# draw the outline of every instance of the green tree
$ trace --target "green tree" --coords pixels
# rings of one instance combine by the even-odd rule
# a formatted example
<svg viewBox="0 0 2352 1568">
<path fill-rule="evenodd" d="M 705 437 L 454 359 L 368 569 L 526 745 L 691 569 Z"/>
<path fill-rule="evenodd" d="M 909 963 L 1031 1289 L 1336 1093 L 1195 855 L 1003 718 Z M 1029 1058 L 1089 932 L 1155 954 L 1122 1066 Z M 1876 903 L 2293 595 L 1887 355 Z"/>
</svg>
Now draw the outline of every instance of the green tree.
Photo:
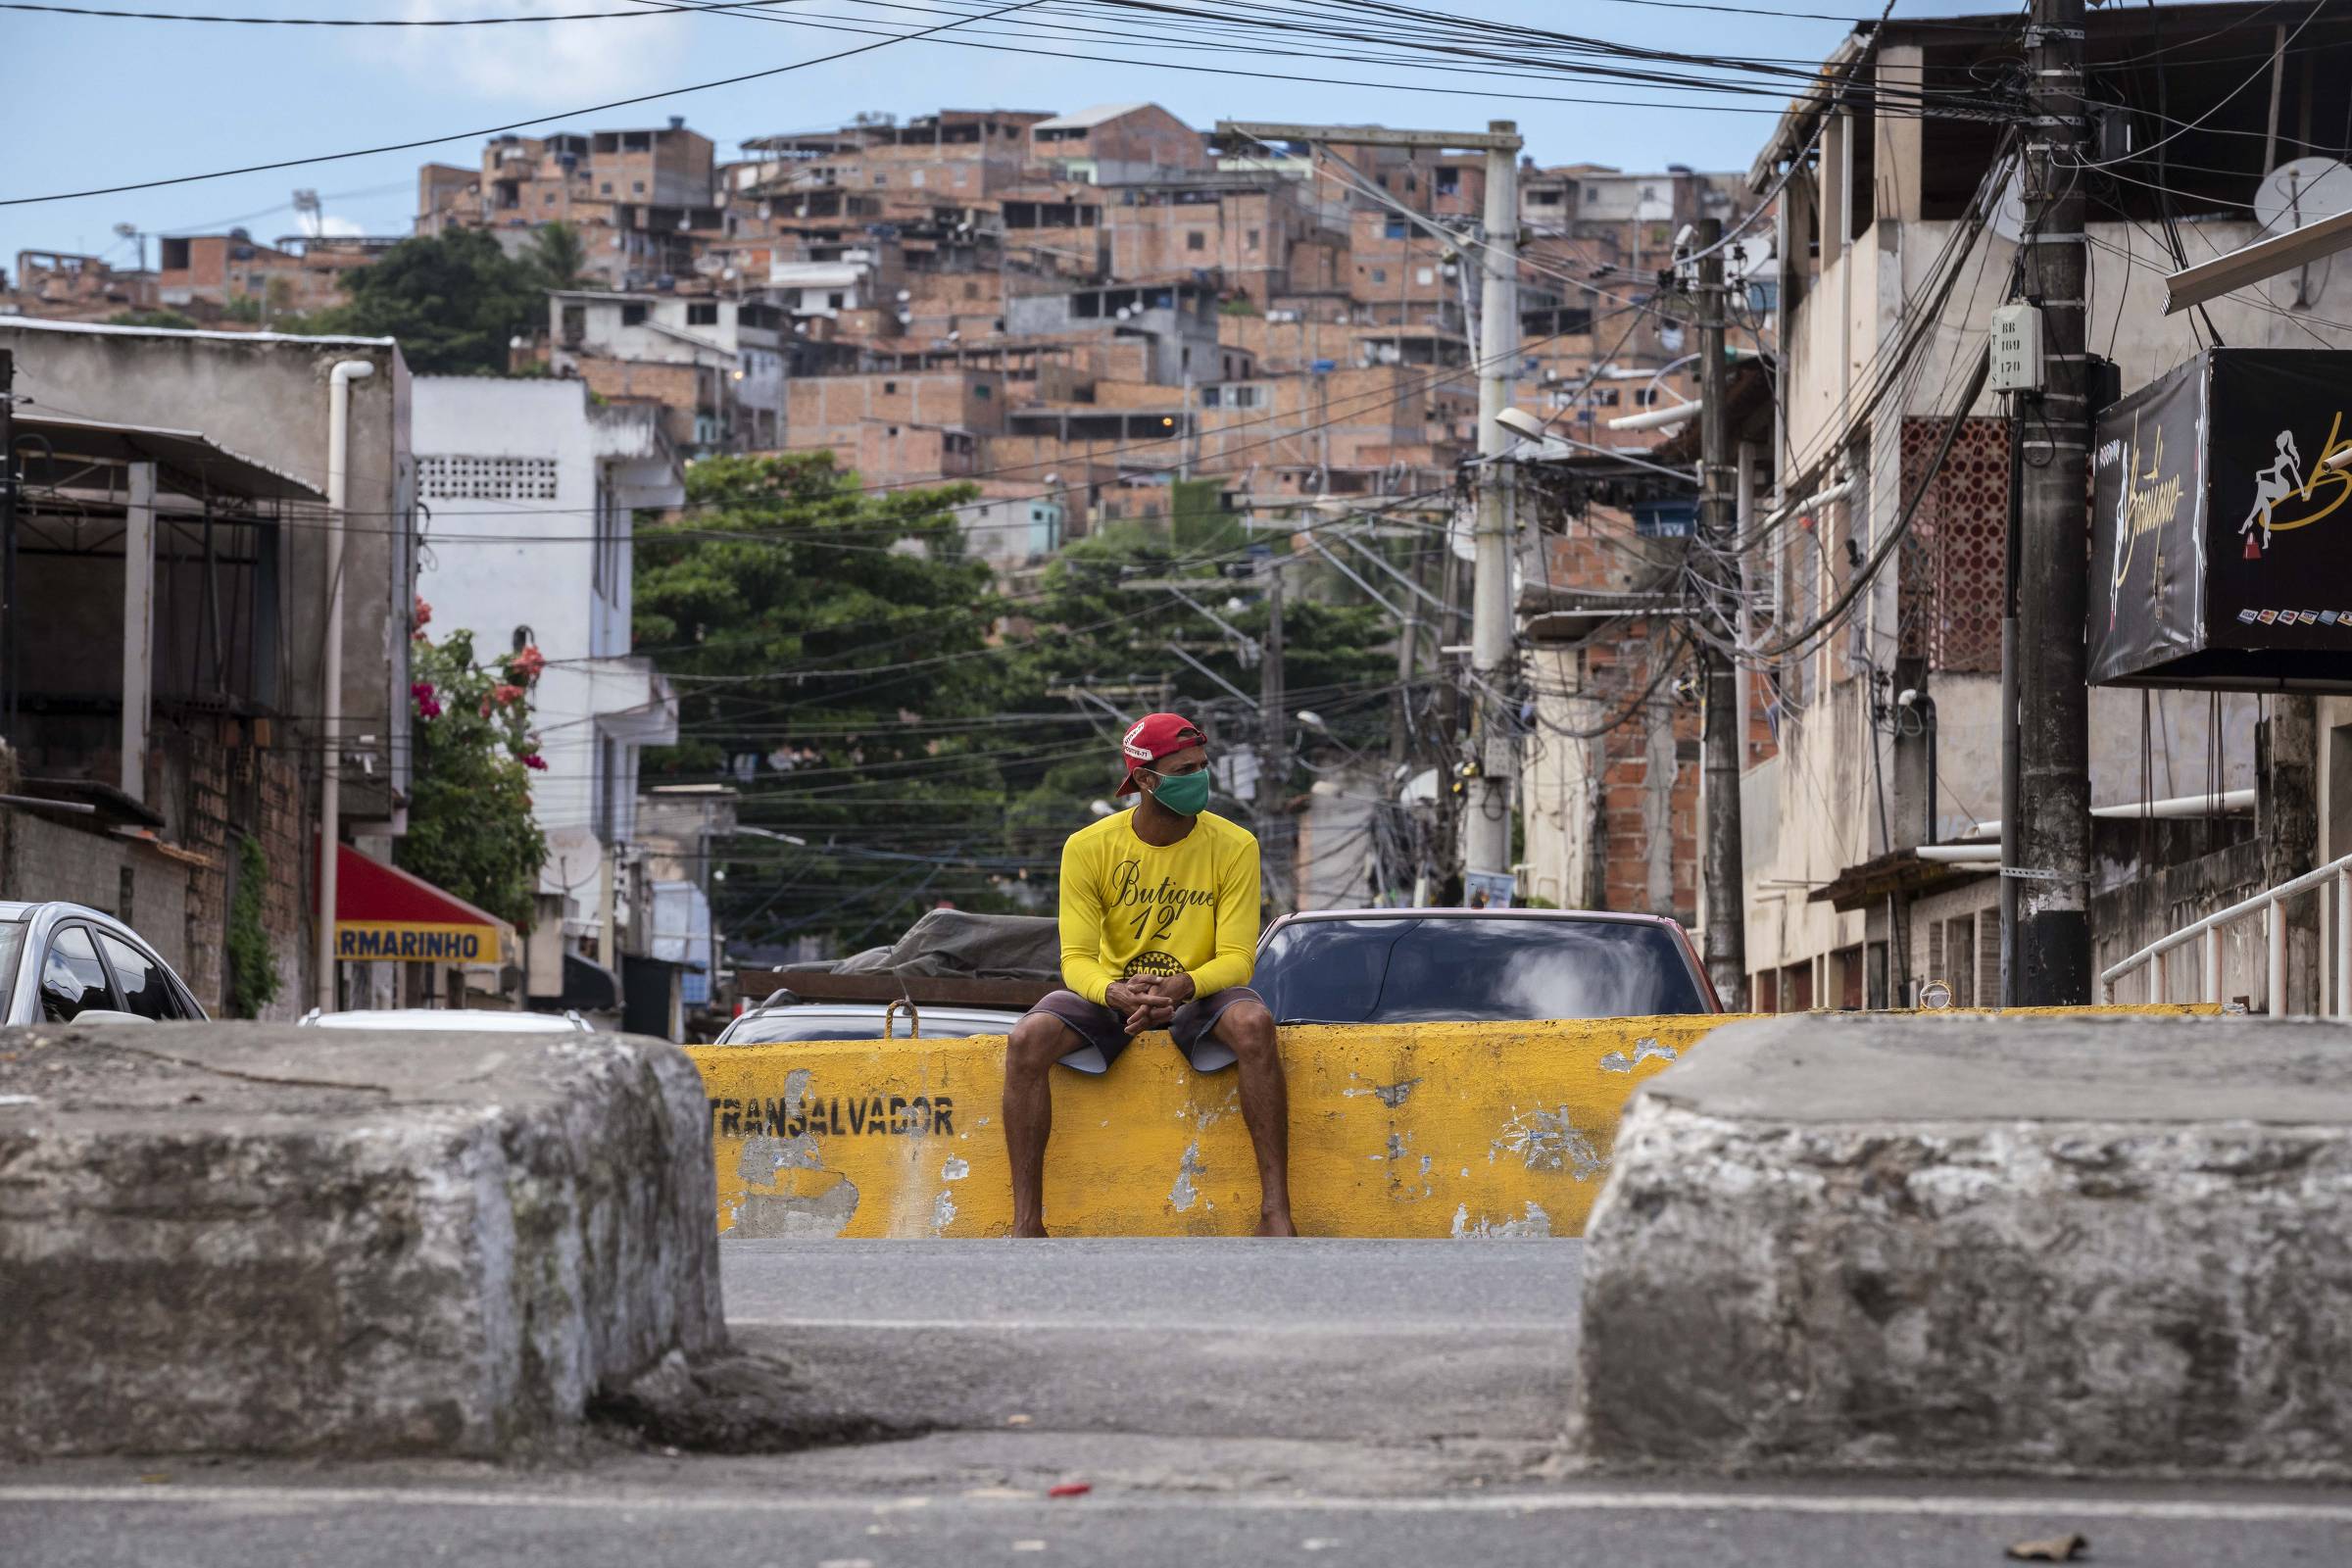
<svg viewBox="0 0 2352 1568">
<path fill-rule="evenodd" d="M 577 230 L 567 222 L 556 221 L 541 226 L 534 237 L 526 262 L 542 287 L 552 290 L 567 290 L 582 287 L 586 279 L 587 251 Z"/>
<path fill-rule="evenodd" d="M 529 925 L 547 844 L 531 810 L 531 772 L 546 768 L 530 724 L 530 689 L 543 662 L 533 647 L 496 664 L 477 664 L 470 631 L 455 630 L 436 645 L 419 628 L 411 654 L 414 761 L 408 832 L 395 842 L 398 865 L 519 927 Z M 419 604 L 419 627 L 430 612 Z"/>
<path fill-rule="evenodd" d="M 754 943 L 823 934 L 844 950 L 890 938 L 943 898 L 962 907 L 1005 907 L 1017 869 L 1003 862 L 1004 786 L 998 763 L 999 660 L 988 653 L 998 609 L 988 566 L 965 553 L 956 506 L 971 498 L 969 487 L 865 493 L 824 454 L 705 459 L 689 469 L 686 520 L 638 529 L 634 588 L 636 638 L 680 691 L 680 743 L 646 757 L 647 781 L 737 781 L 743 824 L 808 841 L 805 848 L 751 833 L 736 841 L 713 876 L 713 904 L 729 937 Z"/>
<path fill-rule="evenodd" d="M 1058 691 L 1169 682 L 1172 702 L 1207 731 L 1212 754 L 1244 750 L 1256 744 L 1256 709 L 1170 649 L 1170 643 L 1253 699 L 1261 681 L 1256 657 L 1269 615 L 1238 524 L 1192 486 L 1178 486 L 1168 527 L 1119 523 L 1070 546 L 1046 569 L 1040 601 L 1029 612 L 1037 638 L 1006 663 L 1004 702 L 1011 710 L 1063 710 L 1072 720 L 1086 716 L 1089 705 L 1054 695 Z M 1395 675 L 1394 632 L 1385 612 L 1347 589 L 1344 602 L 1316 597 L 1312 568 L 1287 564 L 1284 627 L 1286 709 L 1313 708 L 1342 748 L 1365 748 L 1386 740 L 1386 690 Z M 1053 755 L 1006 766 L 1013 795 L 1007 823 L 1013 853 L 1037 860 L 1055 855 L 1062 837 L 1092 818 L 1092 801 L 1106 798 L 1116 783 L 1115 719 L 1094 708 L 1090 740 L 1078 756 Z M 1211 808 L 1250 823 L 1251 804 L 1219 796 Z M 1183 596 L 1155 585 L 1171 581 L 1184 583 Z M 1140 712 L 1140 699 L 1130 696 L 1120 706 Z"/>
<path fill-rule="evenodd" d="M 481 230 L 454 229 L 440 235 L 414 237 L 394 246 L 370 266 L 350 274 L 350 300 L 342 306 L 283 324 L 286 331 L 351 333 L 397 338 L 412 371 L 436 374 L 504 374 L 509 365 L 511 338 L 545 327 L 545 290 L 533 266 L 509 258 L 493 236 Z"/>
</svg>

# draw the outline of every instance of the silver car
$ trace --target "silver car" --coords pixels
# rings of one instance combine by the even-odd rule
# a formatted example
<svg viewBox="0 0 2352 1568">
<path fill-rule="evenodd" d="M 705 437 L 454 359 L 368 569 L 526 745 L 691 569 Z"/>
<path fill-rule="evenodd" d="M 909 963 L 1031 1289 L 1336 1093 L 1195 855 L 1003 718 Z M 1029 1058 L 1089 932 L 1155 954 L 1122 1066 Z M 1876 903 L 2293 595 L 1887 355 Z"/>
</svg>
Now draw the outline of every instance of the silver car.
<svg viewBox="0 0 2352 1568">
<path fill-rule="evenodd" d="M 4 1023 L 13 1026 L 100 1015 L 153 1021 L 205 1021 L 208 1016 L 181 980 L 132 929 L 106 913 L 71 903 L 0 902 L 0 985 L 7 1000 Z"/>
</svg>

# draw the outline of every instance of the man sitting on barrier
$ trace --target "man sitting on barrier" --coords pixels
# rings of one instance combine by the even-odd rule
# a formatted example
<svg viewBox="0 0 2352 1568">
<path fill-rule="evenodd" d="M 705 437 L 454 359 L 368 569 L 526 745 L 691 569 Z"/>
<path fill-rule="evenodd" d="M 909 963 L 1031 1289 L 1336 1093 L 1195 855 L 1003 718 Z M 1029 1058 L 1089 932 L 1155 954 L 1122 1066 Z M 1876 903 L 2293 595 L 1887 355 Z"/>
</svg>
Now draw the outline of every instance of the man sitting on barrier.
<svg viewBox="0 0 2352 1568">
<path fill-rule="evenodd" d="M 1067 987 L 1043 999 L 1010 1032 L 1003 1108 L 1011 1171 L 1014 1236 L 1043 1237 L 1042 1168 L 1052 1121 L 1050 1071 L 1055 1061 L 1084 1072 L 1102 1074 L 1137 1033 L 1166 1028 L 1198 1073 L 1239 1063 L 1243 1116 L 1253 1145 L 1261 1187 L 1260 1236 L 1294 1236 L 1287 1181 L 1287 1096 L 1271 1012 L 1250 985 L 1260 919 L 1259 848 L 1250 831 L 1206 809 L 1210 780 L 1203 734 L 1176 713 L 1153 713 L 1123 735 L 1121 796 L 1140 791 L 1139 803 L 1070 835 L 1062 852 L 1059 891 L 1061 971 Z"/>
</svg>

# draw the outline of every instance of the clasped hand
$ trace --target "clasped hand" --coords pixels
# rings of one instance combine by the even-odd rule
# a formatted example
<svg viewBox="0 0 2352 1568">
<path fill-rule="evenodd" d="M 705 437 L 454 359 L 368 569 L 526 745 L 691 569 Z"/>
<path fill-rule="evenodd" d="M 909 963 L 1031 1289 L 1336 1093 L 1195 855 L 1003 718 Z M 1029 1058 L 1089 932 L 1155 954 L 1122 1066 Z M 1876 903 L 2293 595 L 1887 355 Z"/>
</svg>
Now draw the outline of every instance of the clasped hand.
<svg viewBox="0 0 2352 1568">
<path fill-rule="evenodd" d="M 1125 1032 L 1132 1036 L 1151 1029 L 1168 1027 L 1176 1007 L 1193 999 L 1195 986 L 1190 974 L 1181 973 L 1140 977 L 1113 983 L 1104 994 L 1105 1004 L 1123 1015 Z"/>
</svg>

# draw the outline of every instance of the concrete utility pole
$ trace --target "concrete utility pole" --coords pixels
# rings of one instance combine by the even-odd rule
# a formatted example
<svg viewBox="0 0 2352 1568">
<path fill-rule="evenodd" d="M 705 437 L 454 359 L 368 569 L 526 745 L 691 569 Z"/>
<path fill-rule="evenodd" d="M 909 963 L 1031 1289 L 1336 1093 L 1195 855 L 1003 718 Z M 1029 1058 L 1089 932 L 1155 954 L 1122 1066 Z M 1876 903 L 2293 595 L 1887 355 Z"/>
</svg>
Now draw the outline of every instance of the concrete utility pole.
<svg viewBox="0 0 2352 1568">
<path fill-rule="evenodd" d="M 1259 764 L 1256 795 L 1262 881 L 1268 906 L 1275 914 L 1292 912 L 1292 886 L 1289 823 L 1283 800 L 1288 774 L 1287 742 L 1284 708 L 1284 573 L 1280 561 L 1270 564 L 1266 573 L 1267 622 L 1259 664 Z"/>
<path fill-rule="evenodd" d="M 0 629 L 0 656 L 6 666 L 0 670 L 0 738 L 13 746 L 21 744 L 17 722 L 17 698 L 20 685 L 17 559 L 18 528 L 17 461 L 14 440 L 14 351 L 0 349 L 0 617 L 4 617 L 4 629 Z"/>
<path fill-rule="evenodd" d="M 1706 807 L 1701 865 L 1703 900 L 1703 956 L 1709 976 L 1726 1008 L 1746 1010 L 1743 856 L 1740 791 L 1741 756 L 1740 674 L 1731 656 L 1711 640 L 1700 647 L 1703 707 L 1702 772 Z M 1694 225 L 1694 242 L 1701 250 L 1696 287 L 1699 318 L 1701 473 L 1698 525 L 1702 539 L 1719 550 L 1734 540 L 1736 498 L 1730 486 L 1743 467 L 1731 462 L 1726 356 L 1726 288 L 1720 219 L 1704 218 Z M 1737 627 L 1741 619 L 1720 585 L 1712 594 L 1722 626 Z"/>
<path fill-rule="evenodd" d="M 1487 146 L 1481 312 L 1478 444 L 1480 459 L 1473 576 L 1472 668 L 1479 683 L 1474 729 L 1480 767 L 1465 805 L 1462 848 L 1466 872 L 1507 873 L 1510 867 L 1513 783 L 1517 772 L 1516 714 L 1504 714 L 1496 692 L 1506 689 L 1516 645 L 1510 587 L 1511 465 L 1499 461 L 1517 438 L 1498 421 L 1511 403 L 1519 356 L 1517 162 L 1520 145 L 1513 122 L 1496 121 L 1488 127 L 1495 140 Z"/>
<path fill-rule="evenodd" d="M 1470 872 L 1509 873 L 1513 782 L 1518 769 L 1514 718 L 1489 691 L 1503 689 L 1513 661 L 1515 630 L 1510 591 L 1510 466 L 1498 461 L 1516 439 L 1496 418 L 1510 405 L 1519 358 L 1517 172 L 1523 142 L 1512 121 L 1494 121 L 1483 133 L 1220 121 L 1214 133 L 1220 146 L 1244 151 L 1255 145 L 1297 142 L 1484 152 L 1486 177 L 1483 243 L 1464 252 L 1478 257 L 1481 272 L 1476 553 L 1472 576 L 1472 667 L 1475 677 L 1473 738 L 1479 766 L 1462 803 L 1463 864 Z M 1425 216 L 1407 211 L 1399 215 L 1444 242 L 1457 243 L 1461 237 Z"/>
<path fill-rule="evenodd" d="M 2022 259 L 2023 294 L 2041 313 L 2043 390 L 2019 393 L 2021 482 L 2017 662 L 2014 723 L 2019 800 L 2015 821 L 2004 822 L 2004 875 L 2018 881 L 2013 1002 L 2021 1005 L 2081 1004 L 2093 1001 L 2087 899 L 2090 847 L 2086 669 L 2088 388 L 2085 355 L 2085 190 L 2073 162 L 2082 133 L 2084 0 L 2032 0 L 2026 42 L 2032 99 L 2024 165 L 2027 238 Z"/>
</svg>

